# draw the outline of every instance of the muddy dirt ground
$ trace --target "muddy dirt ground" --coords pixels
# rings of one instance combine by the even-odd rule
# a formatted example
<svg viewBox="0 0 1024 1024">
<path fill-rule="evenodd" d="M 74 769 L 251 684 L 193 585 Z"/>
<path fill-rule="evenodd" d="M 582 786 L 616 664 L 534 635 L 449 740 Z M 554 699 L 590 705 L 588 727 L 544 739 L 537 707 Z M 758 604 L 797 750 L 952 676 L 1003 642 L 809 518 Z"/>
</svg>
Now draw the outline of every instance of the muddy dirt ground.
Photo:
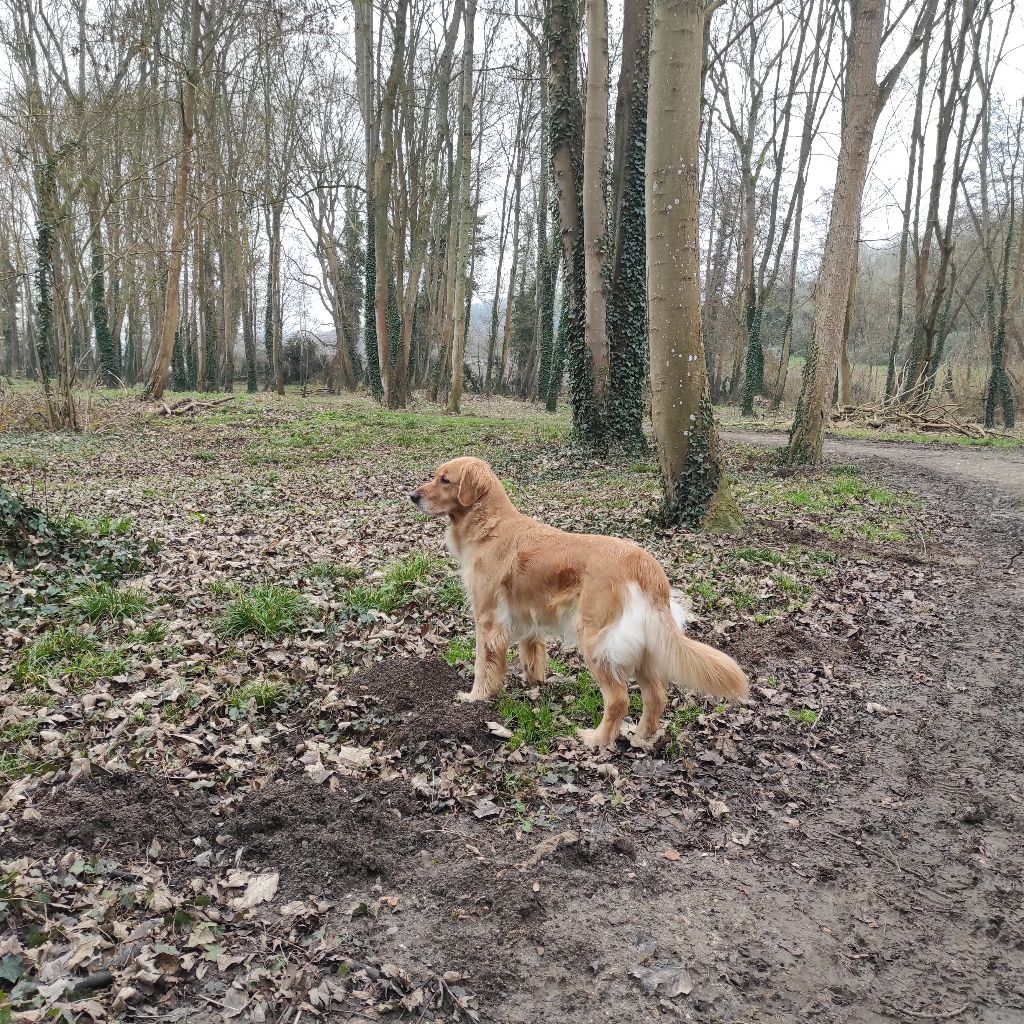
<svg viewBox="0 0 1024 1024">
<path fill-rule="evenodd" d="M 942 509 L 942 536 L 904 553 L 908 589 L 927 609 L 917 620 L 879 607 L 867 558 L 861 576 L 871 617 L 837 609 L 834 632 L 795 617 L 714 637 L 760 679 L 749 721 L 703 727 L 681 758 L 627 749 L 594 760 L 570 743 L 540 760 L 529 750 L 502 756 L 507 774 L 543 767 L 518 828 L 500 827 L 490 795 L 499 742 L 487 724 L 495 711 L 453 702 L 466 674 L 430 656 L 383 662 L 349 677 L 329 715 L 349 740 L 370 727 L 396 749 L 373 778 L 333 767 L 317 715 L 287 719 L 263 751 L 270 765 L 286 751 L 297 755 L 264 786 L 224 797 L 203 787 L 201 762 L 215 753 L 196 739 L 194 763 L 162 778 L 94 769 L 40 799 L 0 847 L 6 860 L 57 858 L 68 847 L 164 865 L 160 880 L 141 871 L 157 918 L 163 892 L 244 891 L 274 872 L 272 900 L 290 926 L 242 929 L 240 957 L 301 955 L 271 1004 L 254 1003 L 230 986 L 232 949 L 191 935 L 150 978 L 126 986 L 120 1005 L 82 998 L 82 1019 L 181 1020 L 366 1020 L 390 1013 L 409 1019 L 471 1019 L 517 1024 L 657 1021 L 761 1022 L 806 1020 L 834 1024 L 949 1020 L 1006 1024 L 1024 1022 L 1024 630 L 1024 467 L 1015 455 L 955 453 L 845 442 L 836 454 L 882 481 L 920 495 L 923 517 Z M 795 737 L 770 681 L 784 670 L 798 680 L 815 712 L 814 735 Z M 144 923 L 120 942 L 116 972 L 147 935 Z M 188 949 L 202 949 L 221 972 L 189 971 Z M 201 926 L 230 932 L 232 913 Z M 228 864 L 243 881 L 222 881 Z"/>
</svg>

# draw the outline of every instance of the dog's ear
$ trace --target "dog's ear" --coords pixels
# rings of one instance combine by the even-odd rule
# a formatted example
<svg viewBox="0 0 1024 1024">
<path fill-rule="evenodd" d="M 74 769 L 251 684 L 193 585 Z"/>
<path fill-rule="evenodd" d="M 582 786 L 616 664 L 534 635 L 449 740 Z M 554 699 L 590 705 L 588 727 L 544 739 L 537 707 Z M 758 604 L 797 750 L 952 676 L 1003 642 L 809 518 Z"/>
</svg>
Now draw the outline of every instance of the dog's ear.
<svg viewBox="0 0 1024 1024">
<path fill-rule="evenodd" d="M 486 493 L 489 487 L 489 475 L 484 467 L 472 462 L 464 467 L 459 483 L 458 496 L 459 503 L 465 508 L 469 508 L 481 499 Z"/>
</svg>

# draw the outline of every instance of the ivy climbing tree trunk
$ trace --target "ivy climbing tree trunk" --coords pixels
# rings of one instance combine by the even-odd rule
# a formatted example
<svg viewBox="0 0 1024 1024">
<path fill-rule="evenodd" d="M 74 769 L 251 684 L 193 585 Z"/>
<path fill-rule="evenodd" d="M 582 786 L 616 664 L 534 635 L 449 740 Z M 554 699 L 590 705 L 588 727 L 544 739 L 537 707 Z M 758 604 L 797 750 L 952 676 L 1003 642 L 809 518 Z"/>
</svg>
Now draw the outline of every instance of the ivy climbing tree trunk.
<svg viewBox="0 0 1024 1024">
<path fill-rule="evenodd" d="M 605 163 L 607 147 L 609 89 L 608 16 L 606 0 L 586 0 L 587 67 L 582 190 L 583 234 L 586 297 L 585 338 L 590 360 L 591 400 L 596 407 L 592 422 L 602 430 L 606 414 L 609 367 L 605 273 L 606 230 Z M 592 441 L 599 444 L 602 438 L 595 436 Z"/>
<path fill-rule="evenodd" d="M 555 349 L 549 374 L 548 407 L 552 407 L 561 379 L 561 359 L 565 359 L 569 374 L 569 395 L 572 408 L 574 442 L 585 447 L 599 447 L 604 441 L 604 412 L 599 403 L 595 384 L 593 360 L 586 339 L 586 280 L 582 186 L 583 113 L 579 89 L 580 4 L 576 0 L 551 0 L 546 26 L 548 47 L 550 114 L 549 121 L 551 161 L 562 247 L 562 306 Z"/>
<path fill-rule="evenodd" d="M 116 387 L 120 382 L 118 375 L 119 362 L 109 324 L 109 313 L 106 292 L 106 260 L 103 239 L 99 189 L 96 177 L 90 177 L 87 187 L 87 198 L 89 210 L 91 267 L 90 294 L 94 332 L 101 380 L 104 387 Z"/>
<path fill-rule="evenodd" d="M 653 425 L 662 477 L 666 520 L 687 526 L 729 526 L 735 518 L 712 409 L 701 331 L 699 237 L 699 135 L 701 116 L 701 75 L 705 18 L 702 0 L 655 0 L 653 16 L 649 96 L 651 107 L 659 112 L 659 130 L 648 139 L 646 172 L 647 278 Z"/>
<path fill-rule="evenodd" d="M 610 443 L 628 450 L 641 450 L 646 444 L 643 432 L 644 392 L 647 375 L 647 342 L 645 164 L 650 38 L 648 0 L 626 0 L 624 11 L 622 57 L 615 112 L 615 144 L 612 179 L 612 220 L 613 250 L 609 307 L 609 349 L 610 365 L 608 425 Z"/>
</svg>

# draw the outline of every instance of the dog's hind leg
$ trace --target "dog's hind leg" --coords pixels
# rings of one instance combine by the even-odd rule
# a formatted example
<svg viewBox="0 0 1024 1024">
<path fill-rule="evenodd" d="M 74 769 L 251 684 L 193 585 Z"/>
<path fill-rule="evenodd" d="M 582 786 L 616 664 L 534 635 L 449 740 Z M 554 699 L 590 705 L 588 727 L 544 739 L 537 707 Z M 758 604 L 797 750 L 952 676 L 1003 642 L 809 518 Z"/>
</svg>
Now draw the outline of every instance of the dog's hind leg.
<svg viewBox="0 0 1024 1024">
<path fill-rule="evenodd" d="M 547 650 L 544 640 L 534 637 L 523 640 L 519 645 L 519 653 L 525 679 L 527 683 L 542 683 L 546 680 L 547 672 Z"/>
<path fill-rule="evenodd" d="M 667 702 L 665 682 L 652 669 L 645 658 L 637 668 L 637 680 L 643 699 L 643 710 L 641 718 L 633 737 L 634 742 L 641 744 L 652 738 L 657 733 Z"/>
<path fill-rule="evenodd" d="M 614 747 L 623 721 L 628 710 L 629 701 L 627 684 L 625 678 L 618 667 L 596 659 L 583 648 L 584 658 L 602 693 L 604 706 L 602 719 L 595 729 L 579 730 L 578 736 L 585 745 L 593 747 Z"/>
<path fill-rule="evenodd" d="M 473 701 L 490 699 L 499 693 L 504 688 L 507 663 L 508 641 L 508 632 L 490 616 L 483 616 L 478 620 L 476 630 L 476 650 L 474 682 L 471 692 L 459 694 L 459 699 Z"/>
</svg>

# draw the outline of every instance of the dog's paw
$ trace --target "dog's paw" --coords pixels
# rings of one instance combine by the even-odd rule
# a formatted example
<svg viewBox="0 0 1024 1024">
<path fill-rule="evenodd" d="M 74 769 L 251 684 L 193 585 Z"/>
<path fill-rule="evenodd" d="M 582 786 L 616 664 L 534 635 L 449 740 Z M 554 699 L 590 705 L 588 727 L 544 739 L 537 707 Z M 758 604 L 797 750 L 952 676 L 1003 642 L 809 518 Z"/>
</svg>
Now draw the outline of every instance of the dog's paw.
<svg viewBox="0 0 1024 1024">
<path fill-rule="evenodd" d="M 591 749 L 597 750 L 614 748 L 614 742 L 609 743 L 603 741 L 599 729 L 595 728 L 591 729 L 581 729 L 577 731 L 577 735 L 582 744 Z"/>
<path fill-rule="evenodd" d="M 487 699 L 486 695 L 480 693 L 473 690 L 469 691 L 461 691 L 456 694 L 456 699 L 461 702 L 475 702 L 482 701 Z"/>
</svg>

